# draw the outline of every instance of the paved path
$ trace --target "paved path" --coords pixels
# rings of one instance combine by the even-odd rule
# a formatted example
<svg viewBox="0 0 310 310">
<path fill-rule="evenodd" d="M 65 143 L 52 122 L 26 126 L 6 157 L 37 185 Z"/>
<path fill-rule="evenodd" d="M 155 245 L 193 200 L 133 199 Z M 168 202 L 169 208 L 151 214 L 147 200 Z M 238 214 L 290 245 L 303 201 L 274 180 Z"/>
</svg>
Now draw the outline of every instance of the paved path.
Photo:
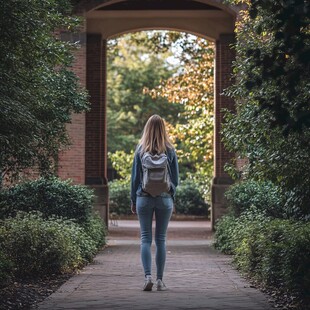
<svg viewBox="0 0 310 310">
<path fill-rule="evenodd" d="M 131 309 L 135 310 L 150 309 L 160 309 L 165 310 L 176 309 L 253 310 L 272 309 L 267 301 L 267 297 L 257 290 L 251 287 L 231 266 L 231 258 L 221 254 L 212 248 L 212 243 L 209 222 L 171 222 L 169 237 L 167 245 L 167 256 L 166 269 L 164 281 L 170 290 L 163 292 L 154 291 L 145 293 L 141 289 L 143 282 L 143 274 L 139 254 L 139 241 L 135 236 L 139 233 L 137 222 L 119 221 L 118 226 L 110 228 L 109 246 L 98 254 L 92 264 L 87 266 L 80 274 L 73 277 L 57 291 L 40 304 L 39 309 Z"/>
</svg>

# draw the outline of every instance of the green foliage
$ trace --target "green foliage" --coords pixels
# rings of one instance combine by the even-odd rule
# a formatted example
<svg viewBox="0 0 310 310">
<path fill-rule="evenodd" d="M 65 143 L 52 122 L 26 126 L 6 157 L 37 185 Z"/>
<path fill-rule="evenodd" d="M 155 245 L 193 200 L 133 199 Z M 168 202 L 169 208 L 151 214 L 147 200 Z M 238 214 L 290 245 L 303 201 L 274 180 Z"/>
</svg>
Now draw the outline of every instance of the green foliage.
<svg viewBox="0 0 310 310">
<path fill-rule="evenodd" d="M 219 250 L 225 253 L 226 254 L 233 254 L 234 245 L 233 244 L 233 238 L 236 226 L 236 217 L 230 214 L 229 214 L 222 216 L 220 220 L 216 224 L 215 237 L 215 241 L 214 246 Z"/>
<path fill-rule="evenodd" d="M 237 28 L 237 62 L 235 66 L 235 72 L 237 80 L 234 97 L 256 101 L 259 107 L 258 114 L 264 114 L 268 110 L 267 127 L 278 126 L 285 135 L 294 131 L 301 133 L 305 129 L 310 127 L 310 116 L 309 101 L 310 97 L 309 86 L 310 44 L 309 25 L 310 7 L 308 1 L 298 0 L 287 1 L 275 0 L 261 0 L 239 1 L 247 4 L 248 10 L 241 12 L 242 17 Z"/>
<path fill-rule="evenodd" d="M 18 213 L 15 218 L 9 218 L 4 221 L 0 227 L 1 232 L 0 237 L 0 241 L 1 247 L 5 255 L 14 263 L 15 271 L 18 276 L 42 275 L 46 273 L 63 272 L 76 268 L 91 258 L 94 254 L 96 249 L 94 241 L 88 236 L 80 226 L 70 221 L 54 217 L 45 220 L 40 213 Z"/>
<path fill-rule="evenodd" d="M 177 188 L 176 195 L 175 206 L 177 214 L 195 215 L 199 215 L 208 216 L 208 209 L 209 205 L 205 201 L 202 194 L 199 190 L 196 183 L 188 179 L 189 180 L 182 181 Z"/>
<path fill-rule="evenodd" d="M 125 35 L 108 42 L 108 80 L 107 84 L 108 90 L 108 108 L 107 112 L 108 126 L 108 148 L 111 153 L 122 150 L 128 153 L 132 151 L 137 144 L 144 126 L 147 120 L 151 115 L 164 113 L 163 117 L 169 122 L 175 124 L 178 120 L 178 114 L 183 108 L 176 104 L 168 104 L 167 100 L 163 98 L 154 99 L 148 94 L 144 93 L 144 88 L 153 88 L 158 85 L 162 79 L 168 79 L 176 70 L 166 62 L 166 58 L 172 54 L 167 49 L 161 50 L 155 53 L 151 43 L 152 37 L 156 32 L 149 31 L 147 32 L 139 32 Z M 151 44 L 141 44 L 142 41 L 149 41 Z"/>
<path fill-rule="evenodd" d="M 310 225 L 308 220 L 310 216 L 310 172 L 309 168 L 310 144 L 309 75 L 309 30 L 306 25 L 309 21 L 309 4 L 305 1 L 294 0 L 290 1 L 251 0 L 230 2 L 247 4 L 241 12 L 236 32 L 236 61 L 234 65 L 235 84 L 225 93 L 236 100 L 236 112 L 227 112 L 223 132 L 224 142 L 228 150 L 248 160 L 242 170 L 229 169 L 235 177 L 244 181 L 232 187 L 227 196 L 232 206 L 232 213 L 222 218 L 217 224 L 216 241 L 215 245 L 221 250 L 234 254 L 234 261 L 240 269 L 264 284 L 298 296 L 305 300 L 304 304 L 309 305 L 309 285 L 310 279 L 309 262 Z M 254 205 L 260 214 L 249 217 L 253 210 Z"/>
<path fill-rule="evenodd" d="M 133 163 L 134 152 L 133 150 L 128 154 L 123 151 L 117 151 L 114 153 L 108 153 L 109 158 L 112 164 L 112 166 L 117 172 L 120 177 L 125 180 L 129 181 L 131 174 L 132 163 Z"/>
<path fill-rule="evenodd" d="M 310 260 L 310 222 L 293 221 L 281 219 L 269 219 L 261 215 L 257 214 L 253 216 L 248 213 L 238 218 L 231 215 L 225 216 L 217 223 L 216 238 L 215 246 L 219 249 L 226 252 L 235 254 L 234 261 L 238 268 L 262 283 L 266 286 L 273 287 L 279 289 L 283 292 L 292 294 L 302 299 L 307 303 L 309 302 L 310 272 L 309 268 Z"/>
<path fill-rule="evenodd" d="M 109 182 L 109 187 L 110 207 L 110 211 L 116 213 L 120 215 L 127 215 L 131 214 L 131 210 L 130 207 L 131 203 L 130 198 L 130 184 L 129 180 L 115 180 L 111 182 Z"/>
<path fill-rule="evenodd" d="M 10 282 L 13 276 L 13 268 L 14 268 L 13 264 L 4 254 L 2 250 L 0 250 L 0 289 L 3 287 L 7 286 Z"/>
<path fill-rule="evenodd" d="M 250 1 L 249 10 L 242 11 L 240 21 L 237 26 L 235 47 L 237 54 L 234 70 L 236 83 L 225 92 L 236 100 L 236 112 L 231 113 L 227 112 L 225 123 L 223 127 L 223 139 L 227 149 L 242 158 L 247 158 L 248 162 L 243 172 L 232 173 L 236 176 L 262 181 L 267 180 L 280 187 L 282 193 L 289 193 L 283 205 L 286 210 L 291 210 L 291 216 L 298 218 L 310 218 L 309 204 L 310 198 L 310 172 L 308 165 L 310 158 L 310 130 L 307 124 L 309 117 L 309 76 L 305 69 L 308 65 L 303 62 L 301 55 L 309 51 L 309 34 L 302 25 L 305 20 L 305 15 L 309 8 L 307 2 L 298 3 L 299 10 L 291 9 L 299 0 L 288 3 L 281 1 Z M 296 18 L 296 25 L 290 31 L 286 31 L 286 27 L 293 24 Z M 304 16 L 299 21 L 300 14 Z M 298 78 L 293 78 L 297 74 Z"/>
<path fill-rule="evenodd" d="M 88 108 L 87 97 L 85 91 L 80 86 L 77 78 L 70 68 L 73 59 L 72 50 L 76 45 L 61 40 L 55 33 L 61 29 L 68 32 L 77 30 L 79 19 L 70 15 L 71 11 L 70 1 L 64 0 L 60 1 L 52 0 L 41 1 L 33 0 L 18 0 L 14 1 L 0 1 L 0 27 L 1 31 L 0 44 L 0 112 L 0 163 L 1 177 L 17 178 L 19 172 L 29 167 L 37 167 L 42 175 L 53 172 L 57 169 L 57 161 L 59 150 L 69 143 L 66 131 L 66 123 L 70 123 L 73 112 L 79 113 L 84 111 Z"/>
<path fill-rule="evenodd" d="M 189 34 L 167 31 L 147 31 L 124 36 L 110 41 L 109 58 L 110 65 L 108 78 L 109 96 L 109 108 L 108 125 L 110 158 L 113 166 L 122 178 L 129 177 L 130 169 L 125 154 L 129 154 L 136 146 L 146 121 L 151 114 L 158 113 L 165 118 L 170 137 L 177 146 L 177 151 L 181 168 L 181 178 L 192 178 L 198 184 L 206 200 L 210 200 L 210 185 L 213 171 L 213 108 L 214 104 L 213 95 L 213 71 L 214 49 L 212 44 L 205 40 Z"/>
<path fill-rule="evenodd" d="M 171 129 L 175 142 L 178 146 L 177 151 L 180 163 L 191 168 L 187 175 L 190 179 L 194 175 L 195 181 L 202 186 L 206 200 L 210 200 L 210 187 L 213 170 L 213 132 L 214 92 L 213 87 L 214 81 L 214 46 L 204 39 L 184 34 L 181 35 L 179 46 L 182 51 L 178 57 L 184 67 L 179 72 L 168 79 L 162 81 L 161 85 L 150 91 L 154 98 L 162 97 L 179 104 L 185 108 L 180 113 L 180 121 Z"/>
<path fill-rule="evenodd" d="M 98 213 L 93 213 L 86 223 L 85 222 L 82 226 L 86 233 L 94 242 L 97 249 L 100 249 L 106 242 L 105 238 L 107 233 L 106 227 L 102 219 Z"/>
<path fill-rule="evenodd" d="M 42 178 L 37 180 L 28 182 L 0 191 L 1 216 L 0 227 L 0 276 L 3 272 L 3 285 L 7 284 L 13 277 L 41 276 L 47 273 L 67 272 L 79 267 L 91 260 L 98 250 L 105 244 L 106 228 L 100 216 L 92 211 L 93 194 L 91 190 L 83 186 L 72 185 L 69 180 L 64 181 L 54 178 L 46 179 Z"/>
<path fill-rule="evenodd" d="M 5 218 L 9 216 L 15 216 L 18 211 L 23 211 L 28 212 L 32 210 L 41 211 L 46 218 L 52 215 L 60 216 L 65 218 L 74 220 L 78 223 L 82 224 L 88 221 L 92 213 L 93 193 L 89 188 L 81 185 L 72 185 L 70 180 L 65 181 L 55 178 L 41 178 L 39 179 L 19 184 L 13 187 L 0 191 L 0 218 Z"/>
<path fill-rule="evenodd" d="M 193 183 L 195 184 L 202 196 L 205 201 L 210 204 L 211 200 L 211 181 L 213 174 L 213 163 L 210 162 L 212 161 L 208 161 L 208 163 L 204 163 L 199 167 L 198 163 L 197 166 L 194 172 L 188 172 L 186 173 L 186 177 L 181 179 L 189 180 Z"/>
<path fill-rule="evenodd" d="M 249 101 L 238 105 L 236 114 L 226 114 L 226 120 L 224 125 L 223 136 L 227 149 L 238 154 L 242 158 L 247 158 L 248 162 L 242 174 L 243 178 L 253 179 L 259 181 L 269 180 L 275 185 L 280 187 L 283 193 L 291 193 L 285 202 L 285 208 L 294 210 L 292 215 L 300 218 L 309 217 L 310 188 L 308 185 L 310 182 L 310 172 L 308 165 L 310 158 L 310 131 L 305 130 L 303 135 L 301 136 L 296 133 L 290 133 L 288 137 L 284 138 L 279 129 L 267 130 L 267 121 L 263 114 L 256 116 L 257 106 Z"/>
<path fill-rule="evenodd" d="M 268 217 L 266 217 L 262 210 L 258 210 L 256 207 L 252 206 L 246 210 L 238 217 L 234 216 L 231 212 L 225 215 L 216 223 L 215 240 L 215 247 L 225 253 L 230 254 L 235 254 L 235 249 L 242 240 L 243 236 L 248 233 L 248 222 L 255 223 L 263 223 L 270 220 Z"/>
<path fill-rule="evenodd" d="M 177 189 L 175 205 L 176 207 L 176 212 L 179 214 L 195 215 L 199 215 L 208 216 L 208 209 L 209 205 L 205 202 L 202 194 L 197 187 L 197 184 L 190 180 L 185 180 L 187 181 L 183 181 Z M 130 204 L 131 204 L 130 197 L 130 182 L 127 180 L 115 180 L 109 183 L 110 209 L 111 212 L 115 212 L 120 215 L 131 215 Z"/>
<path fill-rule="evenodd" d="M 237 217 L 247 210 L 252 206 L 256 207 L 258 210 L 262 210 L 267 216 L 280 218 L 287 217 L 284 208 L 283 209 L 284 198 L 279 188 L 270 182 L 263 181 L 259 182 L 251 180 L 241 182 L 237 183 L 231 186 L 225 194 L 231 208 L 232 214 Z"/>
</svg>

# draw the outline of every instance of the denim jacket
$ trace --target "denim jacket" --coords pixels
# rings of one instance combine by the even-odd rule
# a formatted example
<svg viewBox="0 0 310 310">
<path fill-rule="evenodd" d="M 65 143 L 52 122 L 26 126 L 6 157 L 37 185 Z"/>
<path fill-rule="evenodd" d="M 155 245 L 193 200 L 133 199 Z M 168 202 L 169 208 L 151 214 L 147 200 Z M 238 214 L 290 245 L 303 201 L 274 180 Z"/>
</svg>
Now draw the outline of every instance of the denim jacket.
<svg viewBox="0 0 310 310">
<path fill-rule="evenodd" d="M 140 148 L 138 147 L 135 153 L 132 167 L 131 180 L 131 202 L 134 206 L 136 203 L 136 196 L 150 196 L 142 190 L 142 166 L 141 159 Z M 176 153 L 174 149 L 167 149 L 167 154 L 170 171 L 171 186 L 170 193 L 174 201 L 176 189 L 178 185 L 179 173 L 178 161 Z"/>
</svg>

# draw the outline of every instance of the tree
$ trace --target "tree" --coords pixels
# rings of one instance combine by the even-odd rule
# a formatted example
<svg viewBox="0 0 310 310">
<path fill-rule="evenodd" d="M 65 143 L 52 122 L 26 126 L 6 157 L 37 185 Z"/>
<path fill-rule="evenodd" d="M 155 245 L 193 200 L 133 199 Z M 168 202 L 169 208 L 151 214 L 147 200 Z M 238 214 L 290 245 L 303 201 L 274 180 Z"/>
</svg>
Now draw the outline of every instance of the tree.
<svg viewBox="0 0 310 310">
<path fill-rule="evenodd" d="M 196 180 L 204 193 L 205 198 L 210 199 L 210 182 L 213 172 L 213 113 L 214 105 L 213 78 L 214 46 L 204 39 L 185 34 L 178 38 L 182 51 L 179 56 L 183 69 L 150 92 L 155 98 L 160 97 L 166 98 L 170 102 L 178 103 L 185 108 L 180 114 L 183 120 L 174 126 L 173 132 L 176 142 L 179 145 L 178 150 L 179 161 L 185 163 L 191 168 L 187 176 Z"/>
<path fill-rule="evenodd" d="M 274 21 L 278 18 L 278 11 L 271 10 L 274 4 L 280 6 L 279 10 L 286 10 L 286 6 L 292 3 L 274 1 L 254 2 L 258 5 L 251 6 L 241 13 L 241 19 L 238 25 L 236 35 L 237 39 L 236 46 L 237 57 L 234 68 L 236 84 L 227 90 L 227 94 L 236 100 L 236 113 L 227 112 L 223 134 L 226 146 L 231 151 L 236 153 L 242 158 L 247 158 L 248 162 L 241 174 L 241 179 L 252 179 L 260 181 L 271 181 L 280 187 L 286 200 L 283 207 L 289 209 L 292 216 L 309 218 L 310 187 L 309 189 L 310 175 L 309 165 L 310 155 L 310 128 L 307 127 L 306 118 L 302 120 L 298 118 L 309 109 L 309 102 L 304 106 L 304 99 L 309 96 L 309 77 L 300 72 L 300 68 L 298 52 L 283 44 L 281 51 L 278 46 L 282 40 L 274 32 Z M 301 74 L 302 80 L 298 79 L 292 83 L 292 87 L 299 92 L 294 98 L 290 98 L 292 89 L 288 89 L 289 81 L 296 72 Z M 263 60 L 272 58 L 277 59 L 277 64 L 271 64 L 269 70 Z M 292 33 L 288 32 L 284 34 L 283 40 L 295 40 L 295 34 L 291 37 Z M 281 63 L 283 67 L 280 71 L 273 72 Z M 270 8 L 268 19 L 265 9 Z M 265 101 L 270 103 L 272 107 L 264 105 Z M 299 15 L 299 9 L 296 9 L 296 19 Z M 290 12 L 287 19 L 293 18 Z M 301 50 L 305 50 L 307 46 L 302 46 Z M 275 98 L 280 100 L 275 104 Z M 266 22 L 270 18 L 270 25 Z M 258 31 L 263 26 L 262 32 Z M 276 108 L 279 104 L 280 110 Z"/>
<path fill-rule="evenodd" d="M 269 113 L 268 127 L 280 127 L 285 136 L 291 131 L 301 132 L 306 128 L 310 128 L 310 84 L 309 80 L 310 62 L 310 33 L 309 29 L 310 13 L 310 5 L 308 0 L 292 0 L 288 1 L 274 0 L 247 0 L 245 1 L 230 1 L 236 3 L 243 3 L 248 5 L 248 9 L 242 12 L 238 28 L 237 37 L 238 60 L 236 68 L 238 73 L 242 72 L 242 78 L 237 80 L 239 86 L 241 82 L 241 89 L 246 98 L 253 98 L 259 106 L 257 114 L 268 109 Z"/>
<path fill-rule="evenodd" d="M 72 50 L 76 45 L 63 41 L 55 34 L 61 29 L 68 31 L 74 31 L 79 25 L 79 19 L 71 15 L 71 7 L 68 0 L 46 0 L 42 1 L 34 0 L 9 0 L 0 2 L 0 28 L 1 32 L 0 43 L 0 145 L 0 165 L 2 177 L 13 177 L 26 168 L 38 167 L 41 174 L 50 172 L 55 166 L 59 150 L 69 142 L 66 131 L 66 123 L 70 122 L 72 112 L 81 112 L 87 110 L 87 97 L 85 91 L 80 88 L 77 78 L 70 68 L 73 59 Z"/>
<path fill-rule="evenodd" d="M 168 104 L 167 100 L 163 98 L 153 98 L 144 92 L 144 87 L 151 88 L 159 85 L 160 81 L 169 77 L 175 72 L 175 68 L 171 67 L 166 61 L 166 58 L 172 54 L 167 48 L 159 48 L 158 41 L 155 44 L 153 37 L 157 37 L 157 32 L 139 32 L 122 36 L 114 40 L 109 40 L 108 53 L 108 144 L 109 151 L 113 153 L 118 150 L 123 150 L 127 153 L 134 149 L 140 137 L 144 125 L 148 118 L 153 114 L 160 114 L 169 122 L 176 124 L 178 121 L 178 114 L 183 108 L 176 104 Z M 156 45 L 157 53 L 153 52 Z"/>
<path fill-rule="evenodd" d="M 214 106 L 213 77 L 214 46 L 203 39 L 186 33 L 170 32 L 144 32 L 120 38 L 118 42 L 111 41 L 110 59 L 111 65 L 109 82 L 111 95 L 109 102 L 111 106 L 109 133 L 113 142 L 112 147 L 123 149 L 127 142 L 130 151 L 137 142 L 144 124 L 150 114 L 158 113 L 165 117 L 170 135 L 176 144 L 183 178 L 188 177 L 195 180 L 202 190 L 206 199 L 210 199 L 210 181 L 213 171 L 213 110 Z M 116 168 L 123 174 L 120 168 L 128 157 L 119 152 L 110 155 Z M 173 65 L 168 62 L 173 54 Z M 123 121 L 125 127 L 121 128 Z"/>
</svg>

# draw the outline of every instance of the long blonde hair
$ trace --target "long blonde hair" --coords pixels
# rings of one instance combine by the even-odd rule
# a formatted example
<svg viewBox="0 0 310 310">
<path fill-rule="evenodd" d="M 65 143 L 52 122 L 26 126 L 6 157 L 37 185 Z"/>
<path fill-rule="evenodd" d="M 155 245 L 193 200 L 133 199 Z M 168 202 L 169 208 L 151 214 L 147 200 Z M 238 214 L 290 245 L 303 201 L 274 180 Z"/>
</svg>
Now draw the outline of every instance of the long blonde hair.
<svg viewBox="0 0 310 310">
<path fill-rule="evenodd" d="M 142 136 L 139 143 L 141 147 L 141 153 L 149 152 L 155 154 L 155 153 L 159 154 L 165 152 L 166 152 L 167 148 L 173 148 L 173 146 L 166 131 L 164 120 L 160 116 L 155 114 L 150 117 L 145 125 Z"/>
</svg>

